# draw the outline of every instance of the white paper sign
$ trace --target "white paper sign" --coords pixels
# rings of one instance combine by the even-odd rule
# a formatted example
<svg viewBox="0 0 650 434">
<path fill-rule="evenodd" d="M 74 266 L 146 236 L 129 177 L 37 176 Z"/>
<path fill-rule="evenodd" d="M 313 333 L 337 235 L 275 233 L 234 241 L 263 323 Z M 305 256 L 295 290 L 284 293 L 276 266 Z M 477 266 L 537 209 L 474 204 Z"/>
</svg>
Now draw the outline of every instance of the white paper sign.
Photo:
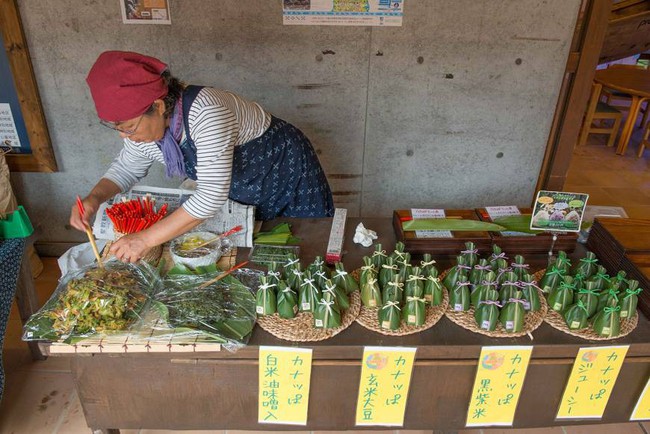
<svg viewBox="0 0 650 434">
<path fill-rule="evenodd" d="M 0 145 L 7 147 L 15 147 L 20 148 L 21 146 L 13 115 L 11 109 L 10 104 L 6 103 L 0 103 Z"/>
<path fill-rule="evenodd" d="M 514 206 L 494 206 L 492 207 L 487 207 L 485 208 L 488 214 L 492 220 L 499 217 L 521 215 L 520 211 L 519 211 L 518 207 Z"/>
<path fill-rule="evenodd" d="M 453 238 L 452 232 L 447 230 L 416 230 L 415 233 L 417 238 Z"/>
<path fill-rule="evenodd" d="M 446 218 L 445 209 L 411 209 L 411 215 L 413 219 L 434 218 Z"/>
</svg>

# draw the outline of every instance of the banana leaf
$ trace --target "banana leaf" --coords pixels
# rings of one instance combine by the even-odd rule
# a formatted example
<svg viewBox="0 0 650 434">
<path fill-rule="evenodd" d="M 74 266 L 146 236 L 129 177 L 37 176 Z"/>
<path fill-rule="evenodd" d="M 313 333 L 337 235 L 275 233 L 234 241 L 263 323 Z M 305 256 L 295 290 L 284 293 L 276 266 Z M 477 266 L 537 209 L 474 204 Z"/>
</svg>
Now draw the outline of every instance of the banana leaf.
<svg viewBox="0 0 650 434">
<path fill-rule="evenodd" d="M 276 245 L 297 244 L 301 240 L 293 236 L 290 229 L 290 225 L 287 223 L 283 223 L 276 226 L 267 232 L 259 232 L 253 236 L 255 244 L 267 244 Z"/>
<path fill-rule="evenodd" d="M 607 274 L 607 270 L 602 266 L 598 266 L 596 273 L 590 277 L 587 281 L 594 282 L 596 290 L 603 290 L 611 284 L 611 277 Z M 616 289 L 618 290 L 619 285 Z"/>
<path fill-rule="evenodd" d="M 549 296 L 548 301 L 549 307 L 553 310 L 559 312 L 564 311 L 567 307 L 573 303 L 574 293 L 574 289 L 572 285 L 563 280 L 557 288 L 553 290 Z"/>
<path fill-rule="evenodd" d="M 620 306 L 613 307 L 606 307 L 601 311 L 598 312 L 594 318 L 593 323 L 593 329 L 599 336 L 606 337 L 614 337 L 620 335 Z"/>
<path fill-rule="evenodd" d="M 504 278 L 501 284 L 499 291 L 499 299 L 503 306 L 509 299 L 514 297 L 516 293 L 520 291 L 520 290 L 515 272 L 510 271 L 503 274 Z"/>
<path fill-rule="evenodd" d="M 402 227 L 404 231 L 429 230 L 469 231 L 495 231 L 499 232 L 507 229 L 502 226 L 492 223 L 479 221 L 475 220 L 455 219 L 439 218 L 441 219 L 415 219 L 402 222 Z"/>
<path fill-rule="evenodd" d="M 465 276 L 461 276 L 453 288 L 450 292 L 450 305 L 452 306 L 452 310 L 457 311 L 468 311 L 470 308 L 470 291 L 469 289 L 470 283 Z"/>
<path fill-rule="evenodd" d="M 496 259 L 496 270 L 495 268 L 496 275 L 496 279 L 499 284 L 502 284 L 506 279 L 506 273 L 514 272 L 511 267 L 510 267 L 505 259 Z"/>
<path fill-rule="evenodd" d="M 405 297 L 413 297 L 422 298 L 424 295 L 424 285 L 425 277 L 422 275 L 419 267 L 411 267 L 411 274 L 406 278 L 405 287 Z"/>
<path fill-rule="evenodd" d="M 335 271 L 331 278 L 332 282 L 338 286 L 344 289 L 347 294 L 349 294 L 355 291 L 359 291 L 359 287 L 353 276 L 349 274 L 345 271 L 343 263 L 337 262 L 335 265 Z"/>
<path fill-rule="evenodd" d="M 558 285 L 562 282 L 565 272 L 553 265 L 546 272 L 540 282 L 540 286 L 544 294 L 549 294 L 556 289 Z"/>
<path fill-rule="evenodd" d="M 513 216 L 504 216 L 495 218 L 493 222 L 505 228 L 506 231 L 518 232 L 532 234 L 538 234 L 544 231 L 530 229 L 531 215 L 515 215 Z"/>
<path fill-rule="evenodd" d="M 296 294 L 289 285 L 282 281 L 278 284 L 277 305 L 277 312 L 281 318 L 290 319 L 295 317 L 298 312 L 298 298 Z"/>
<path fill-rule="evenodd" d="M 379 278 L 377 277 L 378 269 L 372 263 L 372 259 L 366 256 L 363 259 L 364 264 L 361 268 L 359 280 L 359 287 L 361 288 L 367 281 L 370 276 L 375 279 Z"/>
<path fill-rule="evenodd" d="M 287 271 L 286 281 L 289 286 L 293 289 L 297 290 L 302 282 L 304 273 L 301 269 L 300 264 L 297 266 Z"/>
<path fill-rule="evenodd" d="M 315 312 L 313 315 L 315 328 L 336 328 L 341 326 L 341 313 L 335 301 L 331 300 L 323 299 L 318 302 Z"/>
<path fill-rule="evenodd" d="M 315 261 L 310 264 L 307 267 L 305 271 L 309 271 L 313 277 L 316 272 L 323 270 L 325 267 L 325 263 L 322 256 L 316 256 Z"/>
<path fill-rule="evenodd" d="M 533 277 L 529 274 L 525 274 L 519 284 L 522 286 L 522 298 L 527 302 L 523 305 L 526 311 L 537 311 L 541 309 L 541 303 L 537 283 L 533 279 Z"/>
<path fill-rule="evenodd" d="M 425 299 L 415 296 L 407 296 L 405 304 L 402 313 L 403 319 L 407 325 L 416 326 L 421 326 L 424 324 L 426 317 L 426 306 Z"/>
<path fill-rule="evenodd" d="M 319 270 L 312 274 L 312 278 L 314 279 L 317 286 L 322 290 L 325 288 L 325 282 L 330 279 L 330 273 L 328 268 L 321 268 L 323 269 Z"/>
<path fill-rule="evenodd" d="M 475 266 L 478 261 L 478 250 L 473 242 L 465 242 L 465 250 L 461 251 L 461 255 L 465 258 L 465 264 L 471 268 Z"/>
<path fill-rule="evenodd" d="M 401 305 L 403 298 L 403 291 L 404 284 L 399 281 L 399 276 L 395 275 L 392 281 L 388 282 L 382 292 L 382 299 L 385 304 L 389 301 L 397 302 Z"/>
<path fill-rule="evenodd" d="M 486 300 L 487 291 L 493 290 L 498 293 L 497 289 L 499 284 L 496 281 L 496 274 L 492 271 L 488 271 L 485 275 L 483 279 L 474 289 L 471 293 L 470 298 L 471 304 L 476 307 L 479 306 L 480 300 Z M 498 294 L 497 297 L 498 300 Z"/>
<path fill-rule="evenodd" d="M 350 301 L 347 294 L 345 290 L 331 281 L 330 279 L 325 282 L 325 288 L 323 291 L 323 298 L 329 298 L 325 296 L 331 294 L 340 310 L 348 310 L 350 306 Z"/>
<path fill-rule="evenodd" d="M 293 274 L 291 271 L 296 268 L 301 269 L 301 265 L 299 259 L 295 253 L 289 253 L 287 256 L 287 261 L 281 266 L 280 270 L 285 280 L 287 280 L 290 275 Z"/>
<path fill-rule="evenodd" d="M 274 283 L 270 283 L 264 275 L 260 279 L 260 284 L 256 296 L 256 313 L 262 316 L 276 314 L 277 306 L 277 301 L 276 294 L 274 289 L 277 285 Z"/>
<path fill-rule="evenodd" d="M 588 325 L 589 313 L 584 303 L 579 299 L 578 302 L 568 307 L 562 314 L 567 325 L 569 329 L 574 330 L 578 330 L 586 328 Z"/>
<path fill-rule="evenodd" d="M 577 291 L 575 295 L 575 301 L 582 303 L 586 310 L 589 318 L 590 318 L 598 311 L 599 296 L 597 292 L 589 288 L 589 285 Z"/>
<path fill-rule="evenodd" d="M 379 325 L 383 329 L 396 330 L 400 327 L 401 319 L 400 308 L 398 303 L 393 301 L 387 301 L 384 305 L 378 312 Z"/>
<path fill-rule="evenodd" d="M 377 279 L 373 277 L 369 277 L 365 283 L 361 287 L 361 298 L 362 302 L 365 307 L 377 307 L 382 306 L 382 302 L 381 291 L 379 288 Z"/>
</svg>

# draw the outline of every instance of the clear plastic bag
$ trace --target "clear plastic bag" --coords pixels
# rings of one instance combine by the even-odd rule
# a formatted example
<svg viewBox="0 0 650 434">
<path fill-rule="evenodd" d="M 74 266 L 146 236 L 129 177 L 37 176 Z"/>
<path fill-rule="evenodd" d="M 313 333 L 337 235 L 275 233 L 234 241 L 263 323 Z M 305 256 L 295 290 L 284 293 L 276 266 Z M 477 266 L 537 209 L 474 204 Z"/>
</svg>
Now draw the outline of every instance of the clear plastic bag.
<svg viewBox="0 0 650 434">
<path fill-rule="evenodd" d="M 156 307 L 162 311 L 165 321 L 151 326 L 158 331 L 151 338 L 165 341 L 172 333 L 175 337 L 185 334 L 189 335 L 197 331 L 208 335 L 215 341 L 220 342 L 228 351 L 235 351 L 247 344 L 256 322 L 255 298 L 250 286 L 242 282 L 257 280 L 260 273 L 253 270 L 237 270 L 237 272 L 203 288 L 201 286 L 218 276 L 220 273 L 192 274 L 170 274 L 163 281 L 164 288 L 154 296 Z"/>
<path fill-rule="evenodd" d="M 71 342 L 76 338 L 84 338 L 100 333 L 106 334 L 128 330 L 135 325 L 153 293 L 161 288 L 161 281 L 154 269 L 144 262 L 136 264 L 126 264 L 116 260 L 111 260 L 104 263 L 104 269 L 95 264 L 71 272 L 62 277 L 54 293 L 42 308 L 28 320 L 23 329 L 23 340 L 43 340 Z"/>
</svg>

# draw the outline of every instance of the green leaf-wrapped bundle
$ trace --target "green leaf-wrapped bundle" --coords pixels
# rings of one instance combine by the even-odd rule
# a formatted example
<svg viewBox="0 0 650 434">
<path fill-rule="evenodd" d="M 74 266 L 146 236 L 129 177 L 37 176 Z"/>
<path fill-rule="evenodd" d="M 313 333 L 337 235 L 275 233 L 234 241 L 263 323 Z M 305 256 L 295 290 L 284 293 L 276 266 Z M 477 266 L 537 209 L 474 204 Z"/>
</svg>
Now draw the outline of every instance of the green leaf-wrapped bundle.
<svg viewBox="0 0 650 434">
<path fill-rule="evenodd" d="M 475 264 L 472 269 L 469 276 L 469 281 L 474 285 L 478 285 L 483 280 L 485 275 L 493 269 L 491 267 L 486 259 L 480 259 L 479 263 Z"/>
<path fill-rule="evenodd" d="M 359 287 L 361 288 L 365 284 L 369 277 L 377 278 L 378 269 L 372 264 L 371 258 L 367 257 L 363 257 L 364 264 L 361 268 L 359 280 Z"/>
<path fill-rule="evenodd" d="M 452 290 L 450 292 L 450 303 L 452 310 L 457 311 L 468 311 L 470 308 L 470 293 L 469 286 L 471 285 L 466 276 L 460 276 Z"/>
<path fill-rule="evenodd" d="M 465 258 L 465 263 L 470 269 L 474 267 L 478 261 L 478 250 L 473 242 L 465 242 L 465 250 L 461 251 L 461 255 Z"/>
<path fill-rule="evenodd" d="M 260 284 L 256 296 L 256 313 L 259 315 L 270 315 L 276 313 L 277 305 L 276 293 L 274 289 L 277 285 L 274 283 L 269 283 L 267 276 L 260 276 Z"/>
<path fill-rule="evenodd" d="M 424 284 L 424 297 L 427 302 L 428 303 L 433 306 L 437 306 L 441 304 L 444 298 L 442 283 L 438 275 L 438 271 L 435 267 L 431 267 L 428 271 Z"/>
<path fill-rule="evenodd" d="M 405 245 L 402 241 L 398 241 L 395 246 L 395 248 L 393 252 L 392 252 L 390 256 L 393 260 L 393 262 L 397 264 L 398 260 L 403 262 L 406 253 L 405 250 Z"/>
<path fill-rule="evenodd" d="M 335 301 L 326 299 L 325 298 L 320 300 L 313 315 L 314 319 L 314 328 L 337 328 L 341 326 L 341 312 Z"/>
<path fill-rule="evenodd" d="M 395 276 L 397 276 L 399 270 L 398 266 L 394 264 L 393 258 L 387 258 L 385 263 L 382 267 L 379 272 L 378 278 L 381 289 L 385 289 L 388 282 L 393 281 Z"/>
<path fill-rule="evenodd" d="M 575 266 L 572 272 L 574 275 L 579 273 L 588 278 L 595 274 L 597 270 L 598 264 L 597 266 L 598 260 L 595 254 L 591 251 L 587 251 L 584 258 L 580 259 L 579 263 Z"/>
<path fill-rule="evenodd" d="M 584 305 L 588 315 L 588 318 L 591 318 L 596 312 L 598 307 L 599 299 L 599 294 L 592 287 L 594 282 L 586 282 L 586 286 L 583 288 L 578 290 L 575 296 L 575 301 L 580 302 Z"/>
<path fill-rule="evenodd" d="M 620 318 L 631 318 L 635 315 L 637 307 L 638 301 L 638 294 L 643 290 L 637 286 L 640 284 L 637 280 L 632 279 L 628 281 L 628 287 L 623 294 L 623 296 L 620 302 L 621 309 L 620 314 Z"/>
<path fill-rule="evenodd" d="M 541 309 L 541 305 L 539 293 L 539 288 L 537 285 L 537 283 L 530 274 L 524 274 L 520 282 L 519 282 L 522 288 L 522 298 L 527 301 L 524 305 L 525 311 L 538 311 Z"/>
<path fill-rule="evenodd" d="M 619 270 L 621 271 L 618 271 L 617 275 L 613 277 L 611 281 L 612 285 L 613 286 L 617 287 L 619 291 L 625 291 L 629 286 L 629 282 L 626 277 L 627 277 L 627 273 L 623 270 Z"/>
<path fill-rule="evenodd" d="M 514 272 L 516 276 L 517 280 L 522 280 L 524 275 L 529 273 L 530 265 L 525 262 L 525 258 L 521 255 L 516 255 L 514 258 L 514 262 L 511 263 L 511 267 Z"/>
<path fill-rule="evenodd" d="M 573 284 L 575 288 L 576 292 L 577 291 L 585 287 L 587 281 L 585 276 L 581 273 L 578 273 L 573 276 Z"/>
<path fill-rule="evenodd" d="M 407 252 L 405 252 L 402 257 L 399 257 L 395 259 L 395 264 L 402 269 L 405 267 L 411 267 L 411 254 Z"/>
<path fill-rule="evenodd" d="M 571 263 L 571 262 L 567 255 L 565 251 L 559 251 L 557 257 L 555 261 L 555 266 L 560 270 L 566 275 L 570 273 Z"/>
<path fill-rule="evenodd" d="M 382 329 L 396 330 L 400 327 L 401 319 L 401 310 L 398 302 L 392 301 L 387 301 L 378 313 L 379 320 L 379 324 Z"/>
<path fill-rule="evenodd" d="M 596 273 L 590 277 L 587 281 L 591 281 L 595 283 L 595 289 L 600 291 L 605 289 L 611 282 L 611 277 L 607 274 L 607 270 L 602 266 L 598 266 Z"/>
<path fill-rule="evenodd" d="M 287 273 L 286 281 L 289 286 L 293 289 L 298 289 L 301 284 L 303 280 L 303 271 L 301 271 L 301 267 L 299 263 L 291 269 L 286 271 Z"/>
<path fill-rule="evenodd" d="M 572 280 L 570 276 L 566 276 L 559 286 L 552 291 L 548 298 L 548 303 L 550 308 L 555 311 L 560 312 L 564 311 L 567 307 L 573 303 L 574 293 L 574 288 L 572 285 Z"/>
<path fill-rule="evenodd" d="M 330 280 L 325 281 L 325 288 L 323 291 L 323 298 L 326 298 L 326 294 L 331 293 L 335 300 L 338 307 L 342 310 L 348 310 L 350 306 L 350 301 L 346 291 L 342 288 Z"/>
<path fill-rule="evenodd" d="M 312 278 L 314 279 L 316 284 L 321 290 L 322 291 L 325 287 L 325 282 L 330 279 L 330 273 L 328 268 L 323 268 L 319 270 L 312 274 Z"/>
<path fill-rule="evenodd" d="M 403 299 L 404 285 L 399 279 L 399 275 L 394 275 L 393 280 L 387 283 L 382 292 L 382 299 L 384 304 L 390 301 L 394 301 L 400 304 Z"/>
<path fill-rule="evenodd" d="M 498 295 L 497 291 L 493 290 L 488 290 L 486 294 L 486 299 L 479 302 L 478 306 L 475 311 L 474 316 L 477 326 L 484 330 L 491 331 L 495 330 L 499 320 L 500 310 L 501 304 L 497 301 Z"/>
<path fill-rule="evenodd" d="M 425 299 L 415 296 L 406 296 L 406 301 L 402 312 L 403 318 L 407 325 L 416 326 L 421 326 L 424 324 L 426 317 L 426 308 Z"/>
<path fill-rule="evenodd" d="M 503 306 L 510 298 L 515 298 L 515 294 L 520 291 L 516 275 L 512 270 L 503 274 L 504 279 L 501 283 L 501 287 L 499 291 L 499 300 Z"/>
<path fill-rule="evenodd" d="M 268 283 L 277 285 L 283 279 L 280 264 L 276 262 L 270 262 L 268 265 L 268 270 L 266 274 L 268 281 Z"/>
<path fill-rule="evenodd" d="M 606 307 L 613 307 L 618 305 L 619 301 L 618 292 L 614 289 L 608 289 L 610 290 L 602 291 L 598 300 L 598 304 L 597 311 L 601 311 Z"/>
<path fill-rule="evenodd" d="M 402 264 L 399 269 L 398 274 L 401 283 L 406 283 L 406 280 L 411 273 L 412 275 L 412 268 L 413 268 L 411 264 Z"/>
<path fill-rule="evenodd" d="M 494 244 L 492 247 L 492 253 L 490 257 L 489 258 L 489 262 L 491 267 L 493 271 L 497 269 L 497 261 L 500 259 L 506 260 L 506 264 L 508 258 L 506 255 L 498 245 Z"/>
<path fill-rule="evenodd" d="M 599 336 L 606 337 L 617 337 L 620 333 L 620 306 L 613 307 L 606 307 L 601 311 L 598 312 L 594 318 L 593 323 L 593 329 Z"/>
<path fill-rule="evenodd" d="M 588 324 L 589 313 L 584 303 L 580 300 L 578 300 L 577 303 L 570 306 L 563 312 L 563 316 L 566 323 L 569 329 L 574 330 L 578 330 L 586 328 Z"/>
<path fill-rule="evenodd" d="M 386 251 L 382 249 L 382 245 L 379 243 L 375 244 L 375 249 L 372 255 L 371 259 L 373 264 L 377 270 L 381 270 L 382 266 L 385 264 L 387 257 Z"/>
<path fill-rule="evenodd" d="M 316 256 L 315 260 L 309 265 L 305 271 L 309 271 L 310 272 L 312 276 L 314 276 L 316 272 L 324 269 L 325 267 L 325 263 L 322 256 Z"/>
<path fill-rule="evenodd" d="M 277 311 L 280 317 L 287 319 L 294 318 L 298 311 L 298 298 L 296 294 L 289 285 L 282 281 L 276 286 L 278 287 L 277 302 Z"/>
<path fill-rule="evenodd" d="M 411 267 L 411 274 L 406 278 L 405 287 L 405 297 L 412 297 L 423 298 L 424 294 L 424 285 L 425 277 L 422 275 L 419 267 Z"/>
<path fill-rule="evenodd" d="M 443 280 L 445 287 L 449 289 L 453 288 L 458 280 L 462 276 L 468 277 L 468 273 L 471 271 L 471 267 L 468 267 L 465 263 L 465 259 L 462 255 L 456 257 L 457 263 L 455 266 L 450 269 L 448 273 Z"/>
<path fill-rule="evenodd" d="M 362 302 L 365 307 L 378 307 L 382 306 L 382 302 L 381 291 L 378 285 L 378 280 L 374 277 L 369 277 L 366 282 L 362 285 L 361 290 L 361 298 Z"/>
<path fill-rule="evenodd" d="M 308 269 L 303 275 L 304 279 L 299 288 L 299 308 L 300 312 L 314 312 L 318 302 L 322 297 L 321 291 L 312 277 L 311 273 Z"/>
<path fill-rule="evenodd" d="M 295 253 L 289 253 L 287 256 L 287 262 L 282 265 L 281 271 L 285 280 L 288 280 L 292 274 L 292 270 L 296 269 L 301 270 L 301 265 L 299 259 Z"/>
<path fill-rule="evenodd" d="M 521 332 L 524 327 L 525 311 L 524 306 L 525 300 L 521 299 L 521 292 L 515 294 L 515 297 L 509 299 L 501 310 L 499 319 L 507 332 Z"/>
<path fill-rule="evenodd" d="M 349 294 L 355 291 L 359 291 L 359 287 L 353 276 L 346 272 L 342 263 L 338 261 L 335 265 L 335 269 L 334 273 L 331 278 L 332 282 L 345 290 L 347 294 Z"/>
<path fill-rule="evenodd" d="M 492 290 L 497 291 L 498 287 L 498 283 L 496 281 L 496 274 L 492 271 L 488 271 L 484 276 L 483 280 L 477 285 L 471 293 L 470 299 L 472 306 L 477 307 L 482 300 L 487 300 L 487 291 Z"/>
<path fill-rule="evenodd" d="M 512 269 L 508 264 L 507 261 L 503 259 L 497 259 L 496 263 L 497 267 L 495 273 L 496 271 L 496 278 L 498 283 L 501 284 L 506 280 L 506 274 L 514 271 Z"/>
<path fill-rule="evenodd" d="M 544 294 L 549 294 L 554 291 L 557 287 L 563 280 L 565 273 L 554 265 L 548 270 L 547 270 L 540 282 L 540 287 Z"/>
<path fill-rule="evenodd" d="M 422 274 L 426 276 L 430 275 L 429 274 L 429 269 L 433 267 L 434 269 L 435 267 L 436 261 L 432 259 L 432 255 L 430 253 L 426 253 L 423 255 L 423 259 L 420 263 L 420 266 L 422 270 Z"/>
</svg>

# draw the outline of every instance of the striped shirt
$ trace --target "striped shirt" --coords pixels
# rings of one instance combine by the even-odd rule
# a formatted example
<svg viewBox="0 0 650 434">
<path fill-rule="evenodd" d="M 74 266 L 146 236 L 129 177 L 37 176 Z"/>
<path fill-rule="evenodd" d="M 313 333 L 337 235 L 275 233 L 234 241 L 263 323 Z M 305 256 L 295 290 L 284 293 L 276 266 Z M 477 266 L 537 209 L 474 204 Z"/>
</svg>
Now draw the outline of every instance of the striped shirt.
<svg viewBox="0 0 650 434">
<path fill-rule="evenodd" d="M 197 157 L 196 168 L 197 186 L 196 193 L 182 205 L 193 218 L 202 219 L 212 217 L 228 198 L 232 174 L 232 166 L 234 147 L 248 142 L 261 136 L 270 127 L 271 115 L 255 102 L 246 100 L 230 92 L 206 87 L 200 91 L 190 107 L 188 118 L 189 131 L 196 148 Z M 154 160 L 164 163 L 163 153 L 155 142 L 137 143 L 125 138 L 123 148 L 104 176 L 118 185 L 123 191 L 127 191 L 137 182 L 145 176 Z M 185 129 L 182 136 L 185 141 Z"/>
</svg>

